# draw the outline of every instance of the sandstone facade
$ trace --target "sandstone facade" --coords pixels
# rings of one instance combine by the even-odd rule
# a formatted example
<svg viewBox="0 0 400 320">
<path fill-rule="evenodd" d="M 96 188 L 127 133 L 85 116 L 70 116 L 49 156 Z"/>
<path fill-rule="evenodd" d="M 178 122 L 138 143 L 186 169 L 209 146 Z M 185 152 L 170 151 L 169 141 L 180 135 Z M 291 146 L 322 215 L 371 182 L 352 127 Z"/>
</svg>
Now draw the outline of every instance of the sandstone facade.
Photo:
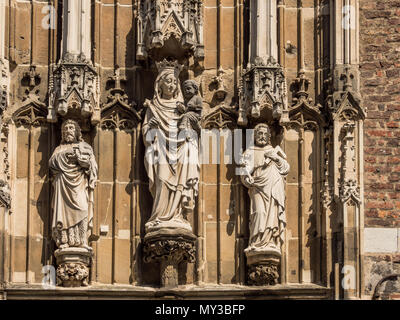
<svg viewBox="0 0 400 320">
<path fill-rule="evenodd" d="M 161 0 L 159 12 L 146 0 L 100 0 L 72 7 L 79 15 L 68 17 L 68 1 L 4 1 L 0 2 L 0 111 L 1 115 L 0 204 L 0 296 L 9 297 L 106 297 L 157 298 L 167 294 L 188 297 L 251 297 L 259 294 L 266 298 L 305 298 L 370 299 L 376 284 L 382 277 L 397 271 L 396 264 L 400 250 L 399 200 L 398 95 L 397 35 L 400 23 L 400 1 L 341 0 L 299 1 L 232 0 L 174 1 L 170 8 Z M 153 199 L 148 189 L 148 179 L 144 165 L 145 148 L 141 131 L 146 109 L 143 102 L 153 97 L 157 72 L 156 63 L 165 58 L 172 58 L 184 65 L 180 80 L 192 79 L 198 83 L 203 101 L 202 128 L 219 132 L 221 144 L 210 149 L 218 163 L 203 163 L 200 169 L 199 192 L 195 209 L 187 218 L 193 228 L 195 257 L 179 265 L 179 287 L 168 292 L 158 288 L 160 283 L 159 262 L 144 260 L 145 224 L 150 217 Z M 94 197 L 93 232 L 89 240 L 94 255 L 90 266 L 89 287 L 83 290 L 48 288 L 56 262 L 51 231 L 51 176 L 47 163 L 59 141 L 63 102 L 67 109 L 85 110 L 80 119 L 84 138 L 93 148 L 99 171 Z M 280 145 L 286 154 L 291 168 L 286 180 L 286 209 L 287 221 L 278 286 L 250 287 L 245 249 L 248 245 L 250 200 L 236 173 L 237 162 L 223 150 L 227 143 L 233 144 L 234 131 L 244 132 L 262 122 L 272 127 L 271 145 Z M 184 8 L 189 2 L 195 14 L 185 15 Z M 394 281 L 389 279 L 389 292 L 396 292 Z M 70 89 L 79 81 L 77 93 Z"/>
</svg>

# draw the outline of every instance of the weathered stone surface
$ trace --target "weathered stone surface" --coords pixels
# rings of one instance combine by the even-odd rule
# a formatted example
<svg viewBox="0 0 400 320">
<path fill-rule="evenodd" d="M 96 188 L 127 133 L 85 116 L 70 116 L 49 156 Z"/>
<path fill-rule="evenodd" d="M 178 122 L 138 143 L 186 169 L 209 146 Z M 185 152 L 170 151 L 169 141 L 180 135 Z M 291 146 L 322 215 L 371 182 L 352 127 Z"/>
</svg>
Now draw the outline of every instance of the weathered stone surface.
<svg viewBox="0 0 400 320">
<path fill-rule="evenodd" d="M 162 297 L 164 292 L 157 287 L 160 279 L 159 269 L 165 269 L 163 282 L 172 284 L 205 283 L 219 285 L 203 291 L 203 286 L 170 290 L 177 297 L 220 297 L 225 289 L 227 297 L 328 297 L 333 290 L 312 285 L 308 282 L 334 287 L 334 266 L 343 257 L 349 260 L 356 260 L 362 248 L 366 253 L 364 269 L 367 299 L 377 280 L 391 272 L 396 272 L 400 238 L 394 234 L 399 227 L 400 155 L 399 150 L 400 126 L 399 37 L 400 25 L 400 0 L 360 1 L 360 30 L 351 27 L 350 42 L 360 40 L 360 47 L 350 44 L 351 71 L 358 70 L 357 59 L 360 58 L 361 95 L 368 110 L 364 128 L 364 157 L 353 161 L 358 165 L 364 163 L 364 171 L 354 172 L 358 179 L 365 178 L 364 200 L 366 233 L 362 230 L 363 215 L 353 204 L 347 207 L 347 221 L 342 221 L 340 202 L 346 194 L 354 195 L 358 185 L 339 185 L 341 192 L 329 199 L 330 190 L 324 189 L 324 161 L 329 160 L 328 178 L 332 178 L 335 165 L 341 168 L 343 163 L 324 158 L 343 151 L 330 148 L 324 137 L 333 129 L 329 122 L 322 132 L 297 127 L 289 128 L 273 144 L 281 143 L 291 167 L 286 183 L 287 224 L 282 259 L 281 281 L 290 284 L 272 289 L 242 287 L 228 290 L 225 285 L 248 284 L 249 270 L 256 284 L 272 283 L 276 277 L 274 267 L 258 264 L 247 266 L 244 251 L 249 241 L 250 200 L 235 173 L 235 164 L 223 164 L 223 151 L 213 150 L 222 163 L 201 165 L 198 204 L 187 217 L 197 240 L 168 238 L 156 240 L 153 248 L 175 248 L 175 258 L 169 261 L 165 249 L 157 262 L 144 263 L 145 224 L 150 218 L 153 204 L 143 159 L 145 152 L 140 120 L 146 110 L 142 102 L 152 97 L 157 73 L 153 59 L 140 60 L 136 55 L 137 43 L 138 0 L 98 0 L 88 11 L 74 15 L 73 29 L 90 18 L 90 32 L 73 32 L 74 43 L 63 43 L 67 32 L 60 29 L 65 20 L 58 20 L 54 30 L 42 26 L 47 20 L 46 2 L 10 0 L 6 2 L 5 18 L 0 14 L 0 56 L 10 66 L 1 80 L 0 103 L 0 126 L 9 121 L 9 135 L 0 136 L 0 180 L 9 184 L 10 198 L 5 183 L 2 205 L 11 207 L 0 214 L 5 236 L 0 245 L 5 248 L 0 279 L 11 279 L 11 286 L 18 284 L 18 289 L 5 289 L 4 297 L 79 297 Z M 341 38 L 342 4 L 356 2 L 303 0 L 276 1 L 278 7 L 268 14 L 267 1 L 205 0 L 202 4 L 204 62 L 194 59 L 191 48 L 187 57 L 167 47 L 154 53 L 160 60 L 166 52 L 178 55 L 185 67 L 179 80 L 196 80 L 203 102 L 205 126 L 216 120 L 214 126 L 237 128 L 238 111 L 242 72 L 251 58 L 250 43 L 258 43 L 262 53 L 277 45 L 276 60 L 281 66 L 287 82 L 288 106 L 293 106 L 298 95 L 299 68 L 305 67 L 301 74 L 308 82 L 308 97 L 325 118 L 329 118 L 325 103 L 332 64 L 341 64 L 346 51 Z M 41 267 L 54 264 L 50 225 L 51 181 L 46 163 L 60 140 L 58 123 L 45 126 L 47 107 L 42 104 L 50 99 L 48 88 L 53 85 L 53 67 L 58 64 L 66 48 L 76 49 L 78 42 L 98 74 L 98 81 L 92 89 L 98 91 L 99 111 L 103 111 L 100 126 L 87 128 L 84 139 L 92 145 L 99 164 L 98 186 L 95 193 L 94 232 L 89 243 L 95 254 L 90 270 L 91 288 L 52 291 L 27 289 L 27 285 L 39 285 L 42 278 Z M 60 267 L 59 273 L 71 278 L 69 285 L 81 284 L 88 275 L 88 265 L 77 263 Z M 116 99 L 113 108 L 128 112 L 120 119 L 120 112 L 108 112 L 108 98 L 116 86 L 116 73 L 120 74 L 121 100 Z M 250 20 L 250 4 L 261 3 L 259 37 L 254 38 L 256 22 Z M 396 298 L 395 281 L 389 280 L 382 283 L 381 298 Z M 341 90 L 350 83 L 340 79 L 345 73 L 342 65 L 334 75 Z M 198 261 L 174 263 L 187 254 L 181 252 L 192 252 Z M 241 129 L 249 128 L 266 119 L 261 111 L 261 117 Z M 305 105 L 300 104 L 300 115 L 313 120 L 305 110 Z M 273 92 L 276 88 L 261 86 L 262 92 Z M 365 235 L 364 242 L 355 235 L 358 229 Z M 53 1 L 57 12 L 63 1 Z M 343 232 L 346 252 L 341 252 Z M 37 73 L 32 78 L 26 77 L 32 69 Z M 338 8 L 334 18 L 330 5 Z M 269 34 L 278 37 L 269 44 Z M 214 99 L 221 92 L 223 100 Z M 193 253 L 198 241 L 200 250 Z M 334 26 L 328 25 L 336 19 Z"/>
</svg>

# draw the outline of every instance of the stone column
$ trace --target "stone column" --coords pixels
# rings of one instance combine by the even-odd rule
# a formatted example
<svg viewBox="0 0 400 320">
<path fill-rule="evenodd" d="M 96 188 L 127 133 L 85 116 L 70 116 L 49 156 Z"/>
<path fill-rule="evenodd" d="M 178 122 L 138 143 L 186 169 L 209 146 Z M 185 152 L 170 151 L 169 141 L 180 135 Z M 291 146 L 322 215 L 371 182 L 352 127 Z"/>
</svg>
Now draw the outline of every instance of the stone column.
<svg viewBox="0 0 400 320">
<path fill-rule="evenodd" d="M 278 61 L 277 38 L 277 6 L 276 1 L 255 0 L 251 0 L 250 4 L 250 61 L 253 62 L 256 57 L 260 57 L 267 61 L 271 56 L 274 60 Z"/>
<path fill-rule="evenodd" d="M 332 174 L 333 180 L 335 205 L 338 211 L 339 220 L 336 227 L 337 235 L 338 258 L 336 262 L 339 266 L 336 277 L 339 278 L 345 275 L 352 277 L 348 284 L 339 288 L 342 298 L 347 299 L 360 298 L 362 289 L 362 267 L 364 211 L 363 200 L 363 124 L 365 113 L 360 95 L 359 64 L 359 4 L 357 0 L 330 1 L 331 19 L 331 39 L 333 43 L 331 47 L 331 91 L 327 101 L 327 105 L 331 112 L 333 124 L 332 141 L 334 170 Z"/>
<path fill-rule="evenodd" d="M 86 0 L 64 0 L 63 5 L 63 23 L 62 48 L 63 56 L 67 53 L 74 55 L 78 55 L 82 53 L 89 59 L 91 55 L 91 35 L 90 18 L 91 2 Z"/>
</svg>

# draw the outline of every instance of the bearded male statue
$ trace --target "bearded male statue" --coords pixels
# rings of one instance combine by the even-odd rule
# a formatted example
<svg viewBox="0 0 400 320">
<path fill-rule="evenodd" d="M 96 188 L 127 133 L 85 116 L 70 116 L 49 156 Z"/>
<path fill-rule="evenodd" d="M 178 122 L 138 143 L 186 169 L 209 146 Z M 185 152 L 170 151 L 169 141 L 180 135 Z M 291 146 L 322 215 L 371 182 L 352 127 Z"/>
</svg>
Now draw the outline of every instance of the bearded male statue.
<svg viewBox="0 0 400 320">
<path fill-rule="evenodd" d="M 93 192 L 97 178 L 98 167 L 94 155 L 92 147 L 87 143 L 83 141 L 80 126 L 75 120 L 65 120 L 62 125 L 62 139 L 61 143 L 54 151 L 49 161 L 49 167 L 54 177 L 53 182 L 53 192 L 52 203 L 53 217 L 52 224 L 53 238 L 60 249 L 71 247 L 80 247 L 92 250 L 88 245 L 88 230 L 92 227 L 93 207 Z"/>
<path fill-rule="evenodd" d="M 245 250 L 248 264 L 251 266 L 249 276 L 252 283 L 259 284 L 276 284 L 278 277 L 278 267 L 281 255 L 281 245 L 283 244 L 284 232 L 286 225 L 285 202 L 285 180 L 290 168 L 289 164 L 286 159 L 286 156 L 280 147 L 272 147 L 270 143 L 270 128 L 265 124 L 260 124 L 255 127 L 255 145 L 247 149 L 244 153 L 242 159 L 242 166 L 244 170 L 241 179 L 243 184 L 247 187 L 250 198 L 250 228 L 249 246 Z"/>
</svg>

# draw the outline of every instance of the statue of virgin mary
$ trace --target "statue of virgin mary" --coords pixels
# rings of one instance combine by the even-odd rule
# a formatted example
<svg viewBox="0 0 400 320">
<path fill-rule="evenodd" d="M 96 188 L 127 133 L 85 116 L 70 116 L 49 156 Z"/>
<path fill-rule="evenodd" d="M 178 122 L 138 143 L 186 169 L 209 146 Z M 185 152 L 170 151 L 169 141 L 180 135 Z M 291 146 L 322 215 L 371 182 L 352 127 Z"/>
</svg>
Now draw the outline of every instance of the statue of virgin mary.
<svg viewBox="0 0 400 320">
<path fill-rule="evenodd" d="M 186 215 L 194 209 L 195 197 L 197 196 L 200 170 L 198 140 L 197 133 L 193 130 L 190 138 L 187 137 L 186 130 L 179 130 L 179 124 L 182 116 L 176 107 L 184 103 L 179 77 L 182 66 L 177 63 L 164 60 L 157 64 L 159 74 L 155 82 L 155 88 L 153 100 L 147 100 L 144 104 L 147 108 L 142 130 L 146 149 L 145 160 L 145 166 L 149 179 L 149 188 L 154 200 L 151 217 L 146 224 L 146 232 L 161 228 L 181 228 L 192 231 L 192 227 L 186 219 Z M 199 121 L 195 117 L 189 121 Z"/>
</svg>

